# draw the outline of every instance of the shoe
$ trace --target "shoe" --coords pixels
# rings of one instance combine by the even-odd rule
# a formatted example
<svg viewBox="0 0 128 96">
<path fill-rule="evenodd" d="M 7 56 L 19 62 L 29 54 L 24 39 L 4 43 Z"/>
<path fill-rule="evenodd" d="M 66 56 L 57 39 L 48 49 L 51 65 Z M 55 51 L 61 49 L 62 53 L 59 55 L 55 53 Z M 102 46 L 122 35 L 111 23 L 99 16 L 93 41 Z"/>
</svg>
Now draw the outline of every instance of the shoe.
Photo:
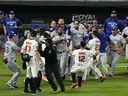
<svg viewBox="0 0 128 96">
<path fill-rule="evenodd" d="M 80 86 L 76 85 L 78 86 L 73 87 L 76 89 L 82 87 Z"/>
<path fill-rule="evenodd" d="M 31 93 L 27 90 L 24 90 L 24 93 Z"/>
<path fill-rule="evenodd" d="M 57 93 L 57 89 L 53 89 L 52 93 L 55 94 Z"/>
<path fill-rule="evenodd" d="M 31 90 L 32 96 L 35 96 L 36 94 L 36 92 L 32 92 Z"/>
<path fill-rule="evenodd" d="M 65 92 L 65 88 L 63 88 L 62 87 L 61 92 Z"/>
<path fill-rule="evenodd" d="M 36 96 L 36 93 L 32 93 L 32 96 Z"/>
<path fill-rule="evenodd" d="M 39 92 L 43 91 L 39 88 L 36 90 Z"/>
<path fill-rule="evenodd" d="M 14 85 L 13 86 L 13 87 L 18 88 L 18 86 Z"/>
<path fill-rule="evenodd" d="M 100 76 L 100 81 L 103 82 L 104 82 L 104 81 L 106 78 L 102 76 L 101 78 Z"/>
<path fill-rule="evenodd" d="M 71 88 L 75 88 L 78 84 L 77 83 L 73 83 L 71 87 Z"/>
<path fill-rule="evenodd" d="M 12 84 L 8 83 L 6 84 L 9 88 L 14 89 L 15 88 Z"/>
</svg>

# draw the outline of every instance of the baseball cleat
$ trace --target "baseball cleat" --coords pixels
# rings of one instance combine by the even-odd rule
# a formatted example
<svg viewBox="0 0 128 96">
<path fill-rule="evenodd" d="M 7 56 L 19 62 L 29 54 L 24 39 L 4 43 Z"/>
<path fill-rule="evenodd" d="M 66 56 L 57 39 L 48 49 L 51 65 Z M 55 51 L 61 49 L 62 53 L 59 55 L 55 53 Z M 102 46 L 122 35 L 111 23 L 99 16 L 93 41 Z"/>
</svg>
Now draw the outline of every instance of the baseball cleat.
<svg viewBox="0 0 128 96">
<path fill-rule="evenodd" d="M 12 84 L 8 83 L 6 84 L 9 88 L 14 89 L 15 88 Z"/>
</svg>

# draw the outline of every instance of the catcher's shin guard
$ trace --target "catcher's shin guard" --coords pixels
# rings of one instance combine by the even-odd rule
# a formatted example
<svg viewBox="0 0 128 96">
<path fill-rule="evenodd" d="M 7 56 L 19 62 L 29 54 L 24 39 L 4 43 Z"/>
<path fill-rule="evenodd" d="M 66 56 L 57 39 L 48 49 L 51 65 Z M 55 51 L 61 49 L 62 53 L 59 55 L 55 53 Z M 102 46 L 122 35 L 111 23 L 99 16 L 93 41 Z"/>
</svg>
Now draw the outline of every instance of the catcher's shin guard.
<svg viewBox="0 0 128 96">
<path fill-rule="evenodd" d="M 31 91 L 32 93 L 36 93 L 37 87 L 37 78 L 31 78 L 30 87 L 31 87 Z"/>
<path fill-rule="evenodd" d="M 40 87 L 42 78 L 42 74 L 40 70 L 38 73 L 37 84 L 37 90 L 40 91 L 41 91 Z"/>
<path fill-rule="evenodd" d="M 72 82 L 75 83 L 76 83 L 76 73 L 71 73 L 72 78 Z"/>
<path fill-rule="evenodd" d="M 82 81 L 82 76 L 78 76 L 77 79 L 78 77 L 78 86 L 81 87 Z"/>
<path fill-rule="evenodd" d="M 24 92 L 27 93 L 29 92 L 28 87 L 30 83 L 30 79 L 28 78 L 26 78 L 24 84 Z"/>
</svg>

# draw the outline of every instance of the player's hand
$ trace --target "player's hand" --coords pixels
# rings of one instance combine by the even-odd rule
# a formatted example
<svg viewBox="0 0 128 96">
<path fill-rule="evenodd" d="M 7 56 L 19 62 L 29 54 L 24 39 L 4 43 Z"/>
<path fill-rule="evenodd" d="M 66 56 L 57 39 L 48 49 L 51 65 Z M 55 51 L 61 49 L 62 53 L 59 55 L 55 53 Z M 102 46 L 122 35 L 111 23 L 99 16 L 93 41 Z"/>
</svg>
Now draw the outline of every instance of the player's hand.
<svg viewBox="0 0 128 96">
<path fill-rule="evenodd" d="M 123 53 L 123 48 L 116 48 L 116 52 L 120 55 L 124 54 Z"/>
</svg>

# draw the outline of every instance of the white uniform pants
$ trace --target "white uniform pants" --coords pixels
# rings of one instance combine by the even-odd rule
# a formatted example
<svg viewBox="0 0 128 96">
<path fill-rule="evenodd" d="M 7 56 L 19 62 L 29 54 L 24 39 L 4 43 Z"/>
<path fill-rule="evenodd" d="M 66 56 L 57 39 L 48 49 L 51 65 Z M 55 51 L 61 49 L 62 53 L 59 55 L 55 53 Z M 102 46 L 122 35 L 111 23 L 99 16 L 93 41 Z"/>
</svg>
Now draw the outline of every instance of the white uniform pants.
<svg viewBox="0 0 128 96">
<path fill-rule="evenodd" d="M 101 68 L 102 72 L 105 74 L 109 73 L 108 72 L 108 68 L 107 64 L 108 66 L 107 61 L 107 56 L 105 52 L 104 53 L 100 53 L 99 56 L 98 64 L 98 68 Z"/>
<path fill-rule="evenodd" d="M 67 52 L 61 52 L 63 53 L 58 53 L 57 56 L 59 63 L 61 72 L 61 76 L 64 76 L 66 73 L 66 68 L 68 64 L 68 56 Z"/>
<path fill-rule="evenodd" d="M 125 55 L 126 59 L 128 59 L 128 44 L 126 44 Z"/>
<path fill-rule="evenodd" d="M 34 78 L 38 77 L 38 68 L 36 60 L 35 56 L 34 58 L 33 56 L 28 64 L 27 62 L 27 71 L 26 76 L 29 78 Z"/>
<path fill-rule="evenodd" d="M 77 73 L 78 75 L 82 75 L 82 77 L 83 75 L 82 80 L 86 80 L 87 76 L 91 69 L 93 71 L 98 75 L 96 76 L 101 77 L 102 75 L 100 71 L 96 66 L 94 63 L 93 65 L 91 61 L 91 63 L 87 62 L 89 63 L 81 64 L 74 64 L 71 69 L 71 73 Z"/>
</svg>

